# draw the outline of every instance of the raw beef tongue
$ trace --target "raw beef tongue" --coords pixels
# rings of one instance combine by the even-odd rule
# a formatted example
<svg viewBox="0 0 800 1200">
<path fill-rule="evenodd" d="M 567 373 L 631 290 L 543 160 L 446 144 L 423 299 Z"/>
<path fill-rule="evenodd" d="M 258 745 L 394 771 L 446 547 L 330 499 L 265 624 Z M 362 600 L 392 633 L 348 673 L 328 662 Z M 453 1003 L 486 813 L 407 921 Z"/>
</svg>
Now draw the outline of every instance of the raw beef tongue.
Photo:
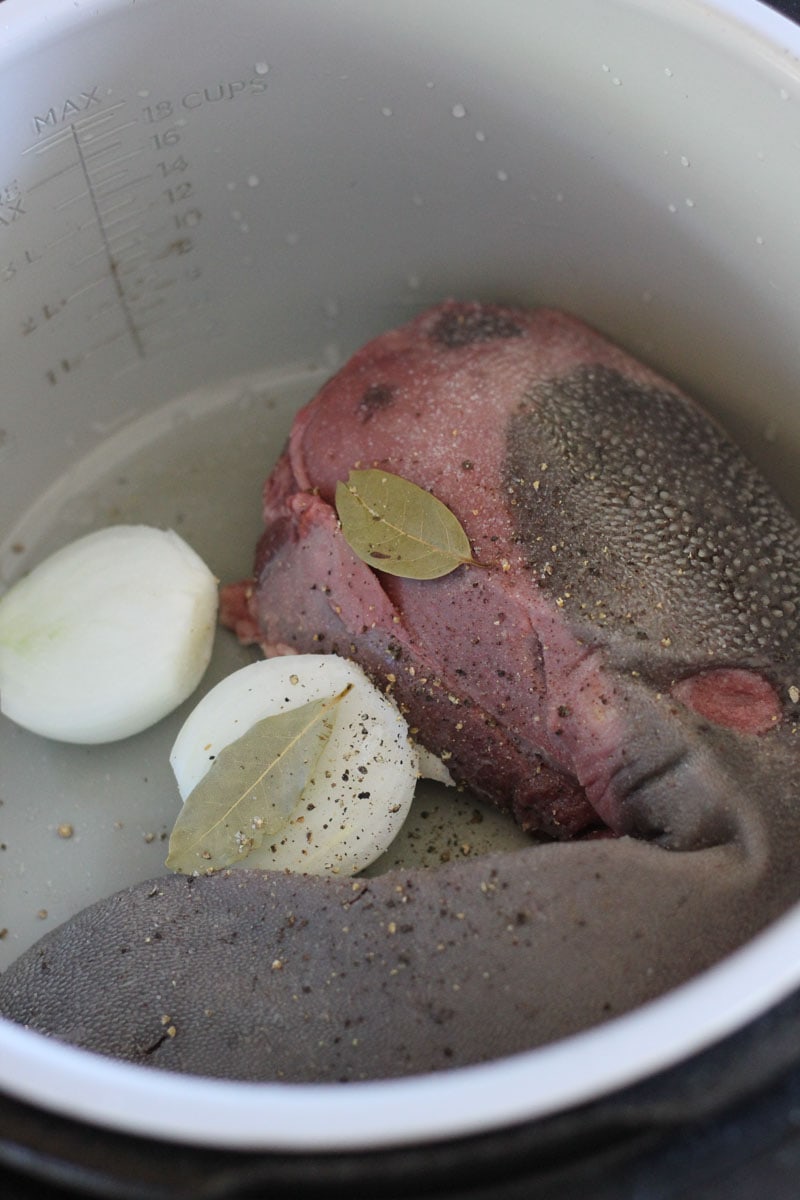
<svg viewBox="0 0 800 1200">
<path fill-rule="evenodd" d="M 299 415 L 265 493 L 265 527 L 252 580 L 224 592 L 226 621 L 269 653 L 336 651 L 357 658 L 404 707 L 418 734 L 473 790 L 510 810 L 523 826 L 545 835 L 521 850 L 354 880 L 238 870 L 195 879 L 176 876 L 141 885 L 93 906 L 42 940 L 0 977 L 0 1011 L 15 1020 L 100 1052 L 167 1069 L 243 1079 L 359 1080 L 460 1066 L 531 1048 L 621 1014 L 679 984 L 746 941 L 798 898 L 800 833 L 796 605 L 800 582 L 800 534 L 781 504 L 714 424 L 676 389 L 567 315 L 448 303 L 368 344 Z M 460 517 L 480 564 L 425 583 L 379 575 L 353 556 L 339 529 L 333 506 L 335 484 L 355 466 L 384 468 L 429 489 Z M 601 828 L 619 836 L 564 839 Z"/>
<path fill-rule="evenodd" d="M 569 315 L 449 302 L 367 344 L 320 392 L 295 420 L 286 451 L 264 489 L 265 530 L 256 555 L 255 580 L 224 593 L 224 612 L 242 637 L 260 642 L 266 653 L 333 651 L 356 659 L 394 696 L 427 747 L 446 756 L 451 773 L 481 796 L 511 810 L 523 828 L 561 839 L 601 826 L 682 849 L 729 839 L 741 782 L 724 767 L 742 746 L 756 762 L 773 755 L 796 672 L 796 599 L 800 590 L 800 538 L 796 525 L 765 484 L 708 416 L 670 384 Z M 355 557 L 341 534 L 333 506 L 335 486 L 355 467 L 385 468 L 429 490 L 455 513 L 468 533 L 479 568 L 463 567 L 439 580 L 411 581 L 376 572 Z"/>
</svg>

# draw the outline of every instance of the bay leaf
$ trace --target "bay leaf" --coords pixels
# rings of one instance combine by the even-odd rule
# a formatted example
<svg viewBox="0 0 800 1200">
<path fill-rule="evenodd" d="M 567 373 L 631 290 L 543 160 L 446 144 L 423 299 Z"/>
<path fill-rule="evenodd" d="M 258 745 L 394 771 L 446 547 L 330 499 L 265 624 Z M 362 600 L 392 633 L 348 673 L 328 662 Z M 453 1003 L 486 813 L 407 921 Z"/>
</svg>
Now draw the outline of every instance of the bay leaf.
<svg viewBox="0 0 800 1200">
<path fill-rule="evenodd" d="M 351 470 L 347 482 L 339 481 L 336 488 L 335 502 L 344 538 L 359 558 L 378 570 L 401 577 L 421 580 L 438 578 L 451 572 L 461 565 L 474 562 L 468 538 L 456 516 L 435 496 L 403 477 L 377 469 Z"/>
<path fill-rule="evenodd" d="M 350 683 L 339 695 L 323 698 L 265 717 L 219 753 L 208 771 L 187 797 L 171 833 L 166 867 L 182 873 L 216 870 L 242 861 L 268 837 L 275 838 L 291 819 L 334 727 L 337 705 L 352 688 Z"/>
</svg>

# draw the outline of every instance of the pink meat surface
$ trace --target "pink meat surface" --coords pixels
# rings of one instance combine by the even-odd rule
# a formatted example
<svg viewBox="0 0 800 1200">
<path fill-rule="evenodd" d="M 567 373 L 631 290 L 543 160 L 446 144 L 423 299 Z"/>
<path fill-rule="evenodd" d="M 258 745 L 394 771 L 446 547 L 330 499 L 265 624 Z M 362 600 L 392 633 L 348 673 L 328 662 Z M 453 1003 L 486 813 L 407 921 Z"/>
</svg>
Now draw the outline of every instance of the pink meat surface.
<svg viewBox="0 0 800 1200">
<path fill-rule="evenodd" d="M 719 794 L 708 749 L 731 731 L 768 735 L 784 714 L 780 687 L 789 683 L 800 556 L 797 527 L 743 456 L 700 408 L 666 381 L 570 315 L 547 310 L 532 311 L 448 302 L 365 345 L 297 416 L 285 451 L 263 491 L 265 530 L 257 549 L 253 579 L 223 591 L 223 615 L 244 641 L 258 641 L 266 653 L 333 652 L 354 658 L 398 701 L 423 744 L 446 757 L 453 777 L 514 815 L 524 829 L 560 839 L 604 827 L 682 848 L 716 841 L 727 798 Z M 334 506 L 335 486 L 354 468 L 383 468 L 428 489 L 460 518 L 481 568 L 465 566 L 438 580 L 412 581 L 377 572 L 357 558 L 343 537 Z"/>
</svg>

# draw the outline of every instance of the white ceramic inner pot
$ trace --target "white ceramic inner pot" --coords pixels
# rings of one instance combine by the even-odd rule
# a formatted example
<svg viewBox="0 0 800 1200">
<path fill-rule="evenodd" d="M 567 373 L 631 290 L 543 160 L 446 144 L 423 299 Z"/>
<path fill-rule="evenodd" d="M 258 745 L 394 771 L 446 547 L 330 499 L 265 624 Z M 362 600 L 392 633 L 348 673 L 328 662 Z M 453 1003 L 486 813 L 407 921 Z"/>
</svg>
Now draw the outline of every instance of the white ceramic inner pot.
<svg viewBox="0 0 800 1200">
<path fill-rule="evenodd" d="M 800 67 L 800 33 L 770 10 L 745 0 L 475 0 L 373 4 L 363 0 L 227 0 L 6 0 L 0 8 L 0 370 L 0 583 L 5 587 L 52 548 L 90 529 L 121 518 L 176 525 L 224 580 L 246 575 L 259 523 L 257 487 L 284 440 L 294 410 L 361 342 L 446 296 L 557 306 L 572 310 L 709 404 L 796 508 L 800 508 L 797 316 L 800 311 Z M 0 1020 L 0 1088 L 33 1104 L 121 1130 L 210 1145 L 300 1149 L 375 1147 L 488 1130 L 598 1096 L 690 1055 L 769 1006 L 800 982 L 800 912 L 794 911 L 730 959 L 684 987 L 625 1018 L 538 1051 L 455 1073 L 346 1087 L 212 1082 L 137 1068 L 74 1050 Z M 132 742 L 91 749 L 56 746 L 0 722 L 0 886 L 1 966 L 92 900 L 163 872 L 167 754 L 183 712 Z M 244 660 L 228 639 L 218 647 L 207 684 Z"/>
</svg>

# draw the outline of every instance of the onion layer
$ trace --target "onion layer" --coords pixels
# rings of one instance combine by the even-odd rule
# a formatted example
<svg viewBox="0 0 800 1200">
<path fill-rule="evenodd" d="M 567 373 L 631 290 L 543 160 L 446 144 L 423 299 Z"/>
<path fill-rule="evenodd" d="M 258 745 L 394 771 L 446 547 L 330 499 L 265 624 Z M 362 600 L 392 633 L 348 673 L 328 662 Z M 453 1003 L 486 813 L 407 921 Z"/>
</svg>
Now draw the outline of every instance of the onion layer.
<svg viewBox="0 0 800 1200">
<path fill-rule="evenodd" d="M 170 712 L 195 690 L 209 662 L 215 633 L 218 598 L 216 580 L 201 558 L 176 533 L 143 526 L 117 525 L 85 536 L 57 551 L 17 583 L 0 599 L 0 710 L 13 721 L 38 734 L 61 741 L 90 744 L 112 741 L 140 732 Z"/>
</svg>

